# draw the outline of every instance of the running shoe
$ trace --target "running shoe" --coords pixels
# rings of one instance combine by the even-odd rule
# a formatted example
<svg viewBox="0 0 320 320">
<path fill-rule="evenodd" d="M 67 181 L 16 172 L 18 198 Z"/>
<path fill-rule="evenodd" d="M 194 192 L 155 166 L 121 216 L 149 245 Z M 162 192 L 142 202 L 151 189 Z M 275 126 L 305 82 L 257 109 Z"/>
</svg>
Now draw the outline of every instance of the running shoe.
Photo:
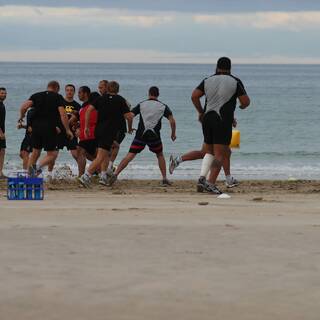
<svg viewBox="0 0 320 320">
<path fill-rule="evenodd" d="M 107 176 L 101 176 L 99 180 L 99 184 L 105 186 L 109 185 L 108 184 L 108 181 Z"/>
<path fill-rule="evenodd" d="M 171 183 L 168 179 L 163 179 L 161 185 L 165 187 L 167 186 L 171 186 L 172 185 L 172 181 Z"/>
<path fill-rule="evenodd" d="M 89 187 L 91 183 L 91 179 L 87 174 L 83 174 L 79 179 L 78 177 L 78 181 L 86 188 L 90 188 Z"/>
<path fill-rule="evenodd" d="M 239 185 L 239 181 L 232 177 L 228 179 L 227 178 L 225 183 L 227 187 L 227 188 L 231 188 L 235 187 Z"/>
<path fill-rule="evenodd" d="M 197 192 L 204 192 L 207 186 L 207 182 L 205 177 L 200 177 L 197 184 Z"/>
<path fill-rule="evenodd" d="M 222 193 L 214 184 L 208 182 L 207 181 L 205 190 L 208 194 L 209 193 L 217 195 L 221 195 Z"/>
<path fill-rule="evenodd" d="M 108 186 L 112 186 L 117 180 L 117 175 L 113 174 L 108 178 Z"/>
<path fill-rule="evenodd" d="M 107 176 L 107 177 L 111 177 L 114 172 L 113 168 L 111 169 L 112 168 L 108 168 L 106 172 Z"/>
<path fill-rule="evenodd" d="M 40 175 L 41 173 L 42 175 L 42 169 L 38 168 L 37 165 L 34 165 L 30 167 L 28 171 L 29 176 L 32 177 L 36 177 Z"/>
<path fill-rule="evenodd" d="M 178 157 L 173 158 L 172 154 L 170 157 L 169 170 L 170 174 L 173 174 L 174 170 L 179 166 L 179 162 L 177 161 Z"/>
</svg>

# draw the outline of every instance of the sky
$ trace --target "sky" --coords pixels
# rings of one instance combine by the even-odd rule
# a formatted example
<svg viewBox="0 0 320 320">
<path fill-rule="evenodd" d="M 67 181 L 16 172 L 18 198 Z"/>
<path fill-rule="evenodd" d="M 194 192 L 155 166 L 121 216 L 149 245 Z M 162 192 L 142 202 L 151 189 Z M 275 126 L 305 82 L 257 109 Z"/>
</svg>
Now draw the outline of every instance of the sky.
<svg viewBox="0 0 320 320">
<path fill-rule="evenodd" d="M 211 63 L 221 56 L 229 56 L 236 63 L 320 63 L 320 0 L 247 0 L 201 0 L 195 1 L 183 0 L 127 0 L 57 1 L 35 0 L 25 1 L 21 0 L 5 1 L 0 0 L 0 20 L 1 40 L 0 61 L 76 62 L 118 62 L 161 63 Z"/>
</svg>

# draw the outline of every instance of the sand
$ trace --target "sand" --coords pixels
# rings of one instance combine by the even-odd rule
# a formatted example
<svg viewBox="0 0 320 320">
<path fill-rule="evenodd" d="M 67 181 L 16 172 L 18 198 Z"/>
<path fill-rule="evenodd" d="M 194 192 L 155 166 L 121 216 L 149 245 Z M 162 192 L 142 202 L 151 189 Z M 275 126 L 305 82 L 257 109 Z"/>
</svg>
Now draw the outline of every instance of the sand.
<svg viewBox="0 0 320 320">
<path fill-rule="evenodd" d="M 44 201 L 7 201 L 2 190 L 0 204 L 0 320 L 60 320 L 64 319 L 91 320 L 191 319 L 284 320 L 319 319 L 320 283 L 320 182 L 312 181 L 291 182 L 261 181 L 248 181 L 230 192 L 231 199 L 220 200 L 214 196 L 194 193 L 194 182 L 180 181 L 170 188 L 163 188 L 155 181 L 122 181 L 112 190 L 97 186 L 89 190 L 82 189 L 73 183 L 49 184 Z"/>
</svg>

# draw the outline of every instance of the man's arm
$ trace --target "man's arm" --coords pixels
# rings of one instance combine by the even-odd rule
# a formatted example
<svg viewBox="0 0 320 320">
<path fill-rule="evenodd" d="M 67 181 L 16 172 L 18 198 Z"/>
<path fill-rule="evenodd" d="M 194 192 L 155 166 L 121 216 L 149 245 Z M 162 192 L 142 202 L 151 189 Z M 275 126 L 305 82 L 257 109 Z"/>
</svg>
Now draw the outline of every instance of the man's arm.
<svg viewBox="0 0 320 320">
<path fill-rule="evenodd" d="M 250 104 L 250 97 L 249 99 L 248 95 L 243 95 L 238 97 L 240 104 L 239 108 L 244 109 L 246 109 Z"/>
<path fill-rule="evenodd" d="M 175 141 L 176 139 L 176 122 L 173 116 L 171 114 L 168 118 L 169 124 L 170 122 L 171 130 L 171 137 L 172 141 Z"/>
<path fill-rule="evenodd" d="M 93 110 L 95 109 L 94 106 L 90 105 L 89 105 L 86 111 L 85 116 L 85 125 L 84 134 L 86 138 L 89 136 L 90 132 L 89 126 L 90 120 L 90 116 Z"/>
<path fill-rule="evenodd" d="M 133 131 L 132 123 L 133 125 L 133 119 L 135 115 L 134 113 L 130 112 L 124 114 L 124 118 L 126 119 L 128 126 L 128 131 L 131 135 Z"/>
<path fill-rule="evenodd" d="M 198 112 L 199 116 L 199 121 L 201 121 L 203 116 L 204 112 L 201 102 L 201 97 L 204 96 L 204 92 L 198 89 L 195 89 L 192 94 L 191 99 L 193 103 L 194 106 Z"/>
<path fill-rule="evenodd" d="M 73 135 L 69 127 L 68 117 L 66 112 L 64 106 L 59 106 L 58 109 L 60 115 L 61 121 L 66 131 L 66 133 L 67 137 L 71 140 L 73 137 Z"/>
<path fill-rule="evenodd" d="M 33 101 L 29 100 L 26 101 L 21 105 L 20 110 L 20 117 L 18 121 L 18 122 L 22 122 L 25 116 L 25 115 L 29 108 L 31 108 L 33 105 Z"/>
</svg>

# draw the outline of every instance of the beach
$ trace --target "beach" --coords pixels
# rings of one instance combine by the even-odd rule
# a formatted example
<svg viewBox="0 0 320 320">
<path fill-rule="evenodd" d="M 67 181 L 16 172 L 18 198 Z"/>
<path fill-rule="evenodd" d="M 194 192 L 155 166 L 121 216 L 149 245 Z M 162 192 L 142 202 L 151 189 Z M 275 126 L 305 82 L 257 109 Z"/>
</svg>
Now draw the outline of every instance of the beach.
<svg viewBox="0 0 320 320">
<path fill-rule="evenodd" d="M 3 183 L 1 188 L 0 213 L 0 320 L 103 319 L 220 319 L 254 320 L 275 319 L 319 319 L 320 282 L 319 278 L 320 252 L 318 245 L 320 238 L 320 183 L 316 181 L 243 181 L 239 187 L 231 190 L 224 189 L 232 199 L 219 199 L 215 196 L 195 193 L 195 181 L 174 181 L 174 186 L 167 188 L 161 187 L 158 181 L 151 180 L 137 181 L 121 180 L 111 189 L 95 186 L 91 189 L 79 188 L 75 182 L 60 182 L 48 184 L 44 201 L 6 201 Z"/>
</svg>

